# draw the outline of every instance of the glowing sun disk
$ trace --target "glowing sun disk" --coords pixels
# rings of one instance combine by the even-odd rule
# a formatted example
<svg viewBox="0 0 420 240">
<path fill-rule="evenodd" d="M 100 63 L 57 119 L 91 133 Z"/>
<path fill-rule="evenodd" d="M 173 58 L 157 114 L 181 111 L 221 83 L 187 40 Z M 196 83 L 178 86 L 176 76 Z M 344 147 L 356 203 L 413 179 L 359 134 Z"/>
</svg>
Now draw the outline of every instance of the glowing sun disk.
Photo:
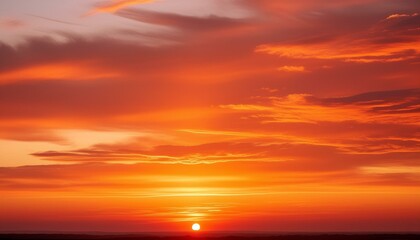
<svg viewBox="0 0 420 240">
<path fill-rule="evenodd" d="M 201 230 L 200 229 L 200 224 L 196 223 L 195 222 L 192 226 L 192 230 L 197 231 Z"/>
</svg>

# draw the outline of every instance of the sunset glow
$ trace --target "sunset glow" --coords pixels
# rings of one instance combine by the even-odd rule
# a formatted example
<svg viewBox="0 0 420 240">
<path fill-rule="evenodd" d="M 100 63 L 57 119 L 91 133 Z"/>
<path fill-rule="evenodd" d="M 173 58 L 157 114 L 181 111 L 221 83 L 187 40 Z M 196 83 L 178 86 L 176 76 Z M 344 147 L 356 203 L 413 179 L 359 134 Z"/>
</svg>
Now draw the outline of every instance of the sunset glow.
<svg viewBox="0 0 420 240">
<path fill-rule="evenodd" d="M 8 0 L 0 3 L 0 231 L 127 232 L 189 232 L 201 230 L 200 234 L 216 231 L 301 232 L 420 231 L 420 1 L 394 0 L 346 0 L 340 1 L 288 0 Z"/>
</svg>

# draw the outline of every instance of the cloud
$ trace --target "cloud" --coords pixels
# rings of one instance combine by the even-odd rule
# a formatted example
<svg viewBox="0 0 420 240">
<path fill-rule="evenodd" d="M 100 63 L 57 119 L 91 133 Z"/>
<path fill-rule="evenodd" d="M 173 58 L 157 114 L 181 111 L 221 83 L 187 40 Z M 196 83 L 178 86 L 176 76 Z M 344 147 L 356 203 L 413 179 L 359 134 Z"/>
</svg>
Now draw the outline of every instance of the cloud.
<svg viewBox="0 0 420 240">
<path fill-rule="evenodd" d="M 288 65 L 277 68 L 277 70 L 287 72 L 305 72 L 305 67 L 303 66 L 286 66 Z"/>
<path fill-rule="evenodd" d="M 252 148 L 253 144 L 251 143 L 220 142 L 203 144 L 194 146 L 183 146 L 161 145 L 156 146 L 151 150 L 145 150 L 143 146 L 138 142 L 132 142 L 131 144 L 125 145 L 98 145 L 88 149 L 83 149 L 67 152 L 50 151 L 46 152 L 34 153 L 33 155 L 47 160 L 60 161 L 83 162 L 87 161 L 94 162 L 100 161 L 123 162 L 133 162 L 173 164 L 205 164 L 222 162 L 249 161 L 255 161 L 264 160 L 264 156 L 252 151 L 249 152 L 245 150 L 248 146 Z"/>
<path fill-rule="evenodd" d="M 418 15 L 418 13 L 412 13 L 414 14 L 409 15 L 411 14 L 392 14 L 390 15 L 386 18 L 387 20 L 399 18 L 412 17 L 414 17 Z"/>
<path fill-rule="evenodd" d="M 297 42 L 278 44 L 261 44 L 256 48 L 256 52 L 271 54 L 286 58 L 299 59 L 338 60 L 349 62 L 363 63 L 384 62 L 396 62 L 417 59 L 419 52 L 420 31 L 416 23 L 420 17 L 418 14 L 392 15 L 383 21 L 378 21 L 369 28 L 360 30 L 356 33 L 352 34 L 342 34 L 326 40 L 317 42 L 309 42 L 295 43 Z"/>
<path fill-rule="evenodd" d="M 363 63 L 382 62 L 392 62 L 403 61 L 417 58 L 420 50 L 418 44 L 406 43 L 390 44 L 372 45 L 357 41 L 353 42 L 346 42 L 346 40 L 341 42 L 310 45 L 284 45 L 280 46 L 272 45 L 261 45 L 256 48 L 256 52 L 266 53 L 288 58 L 303 59 L 340 60 L 351 62 Z"/>
<path fill-rule="evenodd" d="M 372 154 L 372 155 L 391 154 L 418 154 L 418 135 L 412 131 L 418 127 L 419 108 L 418 89 L 410 89 L 406 90 L 400 90 L 366 93 L 347 97 L 331 98 L 320 98 L 306 94 L 293 94 L 282 98 L 276 97 L 270 97 L 265 104 L 257 105 L 225 105 L 220 107 L 245 114 L 249 117 L 243 120 L 256 125 L 247 125 L 262 131 L 267 133 L 255 136 L 276 139 L 271 141 L 287 141 L 296 144 L 307 144 L 317 146 L 328 146 L 353 156 L 354 160 L 359 156 Z M 367 130 L 375 125 L 378 129 Z"/>
<path fill-rule="evenodd" d="M 364 122 L 387 123 L 409 124 L 418 125 L 418 114 L 420 110 L 419 106 L 418 89 L 410 89 L 406 90 L 401 90 L 366 93 L 349 97 L 335 98 L 317 98 L 313 96 L 305 94 L 293 94 L 283 98 L 271 98 L 271 106 L 258 106 L 250 108 L 239 108 L 235 105 L 223 106 L 235 110 L 247 110 L 256 111 L 261 110 L 261 114 L 254 116 L 262 118 L 264 122 L 302 122 L 306 123 L 329 122 L 340 122 L 349 121 Z"/>
<path fill-rule="evenodd" d="M 6 127 L 4 126 L 0 128 L 0 138 L 3 139 L 19 141 L 30 141 L 28 142 L 41 141 L 52 142 L 61 144 L 66 143 L 66 139 L 51 131 L 44 129 L 36 129 L 29 127 L 16 126 L 18 124 L 11 124 Z"/>
<path fill-rule="evenodd" d="M 216 16 L 200 17 L 188 16 L 171 13 L 163 13 L 144 10 L 124 9 L 117 12 L 116 13 L 118 16 L 138 21 L 148 23 L 173 27 L 182 30 L 188 30 L 197 32 L 201 31 L 210 30 L 219 30 L 226 29 L 243 26 L 243 25 L 252 23 L 247 18 L 247 21 L 225 17 Z"/>
<path fill-rule="evenodd" d="M 99 69 L 91 63 L 87 62 L 64 62 L 62 63 L 56 63 L 26 67 L 19 69 L 14 69 L 9 71 L 5 71 L 0 74 L 0 83 L 6 83 L 16 81 L 39 79 L 46 80 L 73 79 L 82 80 L 110 78 L 114 78 L 120 75 L 115 72 L 107 71 L 104 69 Z"/>
<path fill-rule="evenodd" d="M 31 14 L 28 14 L 28 16 L 30 16 L 41 19 L 52 22 L 75 26 L 84 26 L 86 25 L 79 24 L 72 22 L 64 21 L 57 19 L 45 17 Z"/>
<path fill-rule="evenodd" d="M 145 148 L 141 140 L 120 144 L 99 144 L 88 148 L 69 151 L 50 151 L 33 153 L 33 155 L 49 161 L 70 162 L 124 162 L 164 164 L 216 164 L 234 162 L 276 163 L 277 171 L 335 171 L 356 169 L 367 165 L 388 164 L 413 164 L 418 155 L 419 141 L 414 129 L 418 128 L 418 89 L 410 89 L 367 93 L 347 97 L 333 98 L 319 98 L 311 95 L 295 94 L 284 98 L 270 97 L 266 105 L 221 105 L 222 109 L 243 113 L 242 119 L 235 118 L 236 123 L 248 127 L 232 131 L 197 129 L 180 129 L 179 131 L 186 134 L 185 138 L 204 139 L 204 144 L 179 144 L 175 141 L 167 145 L 158 144 Z"/>
<path fill-rule="evenodd" d="M 154 0 L 109 0 L 106 2 L 98 5 L 90 11 L 87 15 L 91 15 L 97 13 L 104 12 L 109 13 L 113 13 L 121 9 L 129 7 L 135 5 L 144 4 L 154 2 Z"/>
</svg>

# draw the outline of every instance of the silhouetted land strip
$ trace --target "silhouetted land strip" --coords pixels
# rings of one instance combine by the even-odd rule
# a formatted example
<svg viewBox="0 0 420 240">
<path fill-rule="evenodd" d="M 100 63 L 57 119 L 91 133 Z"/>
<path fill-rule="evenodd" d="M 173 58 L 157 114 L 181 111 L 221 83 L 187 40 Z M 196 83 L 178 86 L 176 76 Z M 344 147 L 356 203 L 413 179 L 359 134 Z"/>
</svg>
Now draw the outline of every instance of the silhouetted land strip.
<svg viewBox="0 0 420 240">
<path fill-rule="evenodd" d="M 160 236 L 156 235 L 134 234 L 103 235 L 101 234 L 0 234 L 0 239 L 5 240 L 138 240 L 198 240 L 196 239 L 205 240 L 416 240 L 420 239 L 420 234 L 298 234 L 290 234 L 262 235 L 252 234 L 248 236 L 243 234 L 238 235 L 214 236 L 202 234 L 181 235 L 175 236 Z"/>
</svg>

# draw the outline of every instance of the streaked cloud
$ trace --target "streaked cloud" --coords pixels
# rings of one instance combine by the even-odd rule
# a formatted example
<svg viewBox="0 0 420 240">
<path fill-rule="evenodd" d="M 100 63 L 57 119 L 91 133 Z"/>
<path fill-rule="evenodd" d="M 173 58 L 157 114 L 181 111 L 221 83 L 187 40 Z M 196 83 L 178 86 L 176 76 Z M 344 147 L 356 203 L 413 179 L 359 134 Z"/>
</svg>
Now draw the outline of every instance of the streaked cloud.
<svg viewBox="0 0 420 240">
<path fill-rule="evenodd" d="M 286 66 L 282 66 L 278 68 L 277 69 L 277 70 L 287 72 L 305 72 L 305 67 L 303 66 L 292 66 L 284 65 Z"/>
<path fill-rule="evenodd" d="M 108 72 L 104 69 L 99 69 L 92 64 L 88 62 L 73 62 L 75 63 L 67 62 L 69 63 L 63 62 L 65 63 L 55 63 L 42 65 L 38 65 L 19 69 L 15 69 L 8 71 L 0 73 L 0 82 L 4 83 L 16 81 L 20 81 L 28 79 L 56 80 L 61 79 L 75 79 L 84 80 L 89 79 L 110 78 L 114 78 L 120 75 L 116 72 Z"/>
<path fill-rule="evenodd" d="M 135 5 L 144 4 L 154 2 L 154 0 L 107 0 L 109 1 L 99 4 L 92 9 L 88 14 L 89 15 L 102 12 L 111 13 L 115 12 L 121 9 L 129 7 Z"/>
<path fill-rule="evenodd" d="M 316 45 L 284 46 L 262 45 L 257 48 L 256 51 L 271 54 L 277 55 L 282 57 L 302 59 L 315 59 L 332 60 L 337 59 L 349 62 L 367 63 L 378 62 L 391 62 L 402 61 L 416 58 L 419 51 L 419 46 L 416 39 L 414 44 L 410 43 L 404 44 L 399 43 L 397 44 L 386 44 L 378 46 L 367 45 L 363 46 L 363 42 L 359 43 L 354 42 L 355 46 L 351 47 L 351 44 L 343 42 L 331 43 Z"/>
<path fill-rule="evenodd" d="M 259 52 L 276 55 L 287 58 L 304 59 L 339 60 L 350 62 L 366 63 L 379 62 L 394 62 L 417 58 L 419 53 L 420 30 L 416 24 L 419 18 L 419 14 L 414 14 L 410 15 L 406 14 L 388 16 L 384 21 L 379 21 L 363 32 L 359 32 L 354 35 L 337 36 L 336 38 L 327 41 L 301 44 L 283 44 L 279 45 L 273 44 L 268 44 L 260 45 L 256 48 L 256 52 Z M 404 21 L 399 21 L 400 18 L 404 18 Z"/>
<path fill-rule="evenodd" d="M 396 18 L 401 18 L 410 17 L 414 17 L 418 15 L 418 13 L 412 13 L 414 14 L 409 15 L 411 14 L 393 14 L 389 15 L 386 19 L 388 20 Z"/>
</svg>

